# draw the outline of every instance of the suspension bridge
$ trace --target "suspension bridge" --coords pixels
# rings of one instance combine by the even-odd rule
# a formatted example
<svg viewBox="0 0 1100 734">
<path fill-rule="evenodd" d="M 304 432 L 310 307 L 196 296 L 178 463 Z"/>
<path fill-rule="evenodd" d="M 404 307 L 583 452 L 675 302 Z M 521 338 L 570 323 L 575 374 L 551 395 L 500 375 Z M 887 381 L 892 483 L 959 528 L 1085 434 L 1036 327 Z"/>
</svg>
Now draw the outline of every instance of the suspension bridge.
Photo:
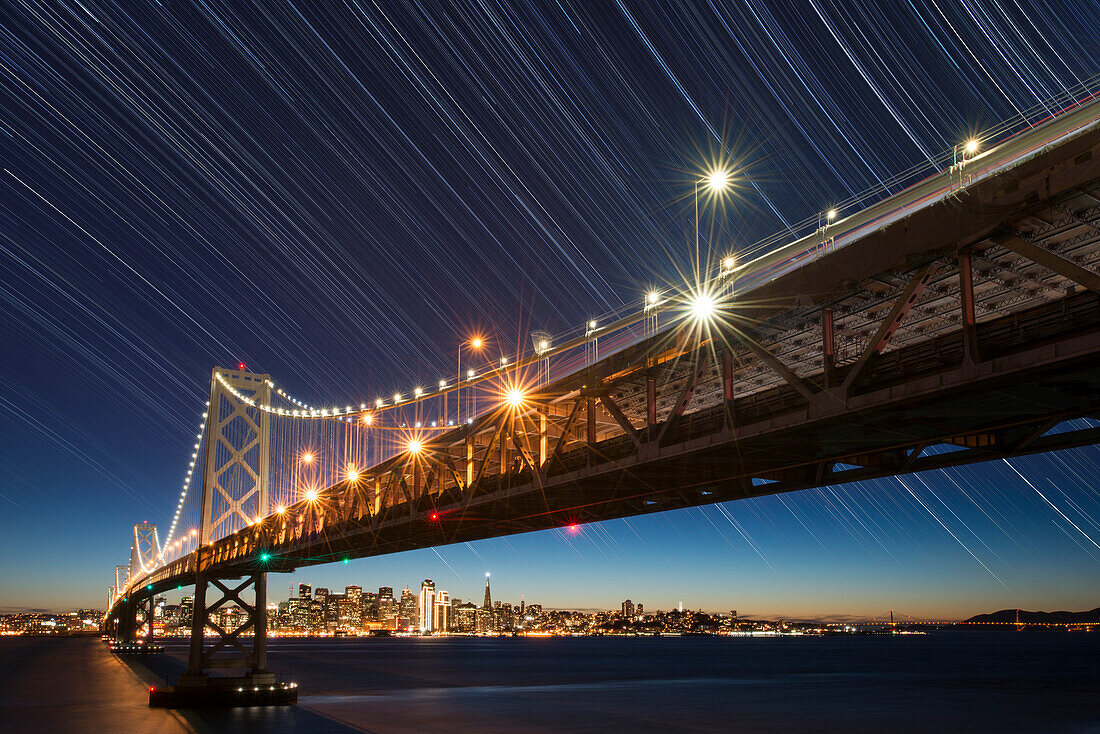
<svg viewBox="0 0 1100 734">
<path fill-rule="evenodd" d="M 565 336 L 536 333 L 528 350 L 491 360 L 467 343 L 467 369 L 399 394 L 319 408 L 292 396 L 267 374 L 217 366 L 175 515 L 163 542 L 151 523 L 134 526 L 130 566 L 117 566 L 106 621 L 108 634 L 123 643 L 151 637 L 153 595 L 194 585 L 190 665 L 175 687 L 152 692 L 151 702 L 171 704 L 204 696 L 235 704 L 254 703 L 264 690 L 285 691 L 266 666 L 266 574 L 357 558 L 1094 444 L 1100 436 L 1100 164 L 1100 101 L 1089 99 L 999 141 L 968 146 L 944 169 L 890 197 L 845 217 L 831 217 L 813 233 L 748 262 L 726 258 L 699 270 L 693 283 L 643 295 L 638 309 Z M 221 629 L 210 615 L 229 601 L 244 609 L 248 618 L 238 629 Z M 185 506 L 197 516 L 192 530 L 180 521 Z"/>
</svg>

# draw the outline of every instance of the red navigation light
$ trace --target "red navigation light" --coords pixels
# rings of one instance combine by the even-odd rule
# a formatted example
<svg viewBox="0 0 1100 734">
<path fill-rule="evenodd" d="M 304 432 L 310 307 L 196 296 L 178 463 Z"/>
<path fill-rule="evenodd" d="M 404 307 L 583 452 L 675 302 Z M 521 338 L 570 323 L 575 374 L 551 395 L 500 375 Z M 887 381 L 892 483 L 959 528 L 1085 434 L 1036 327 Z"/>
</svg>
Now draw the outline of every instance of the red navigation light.
<svg viewBox="0 0 1100 734">
<path fill-rule="evenodd" d="M 440 518 L 439 517 L 438 513 L 434 512 L 430 514 L 430 520 L 432 521 L 436 521 Z"/>
<path fill-rule="evenodd" d="M 238 370 L 245 370 L 247 366 L 245 362 L 239 362 L 238 365 Z"/>
<path fill-rule="evenodd" d="M 568 532 L 571 534 L 575 534 L 580 531 L 579 530 L 579 526 L 578 525 L 574 523 L 575 524 L 570 524 L 568 527 Z"/>
</svg>

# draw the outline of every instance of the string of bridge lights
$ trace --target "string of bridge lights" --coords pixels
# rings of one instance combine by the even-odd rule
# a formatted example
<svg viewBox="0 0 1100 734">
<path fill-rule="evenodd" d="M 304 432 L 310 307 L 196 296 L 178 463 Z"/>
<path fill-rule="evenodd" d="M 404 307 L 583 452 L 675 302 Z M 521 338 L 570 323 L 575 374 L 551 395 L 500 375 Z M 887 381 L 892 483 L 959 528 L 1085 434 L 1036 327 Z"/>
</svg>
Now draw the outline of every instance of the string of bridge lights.
<svg viewBox="0 0 1100 734">
<path fill-rule="evenodd" d="M 463 386 L 458 380 L 451 386 L 444 378 L 439 381 L 438 391 L 428 391 L 419 385 L 411 390 L 412 398 L 406 398 L 404 393 L 397 392 L 392 396 L 393 403 L 388 405 L 384 398 L 377 398 L 371 406 L 364 402 L 360 403 L 357 409 L 352 403 L 345 407 L 315 408 L 289 394 L 269 379 L 265 382 L 276 394 L 299 407 L 298 409 L 282 408 L 266 403 L 259 402 L 253 397 L 246 395 L 227 381 L 222 373 L 217 373 L 216 377 L 221 385 L 237 399 L 251 406 L 271 414 L 280 416 L 311 419 L 335 419 L 351 423 L 355 421 L 353 416 L 361 416 L 364 423 L 371 424 L 373 420 L 372 412 L 380 409 L 418 402 L 424 399 L 442 394 L 447 390 Z M 501 357 L 498 367 L 488 373 L 480 375 L 480 380 L 475 380 L 479 375 L 472 369 L 467 371 L 466 387 L 501 371 L 514 364 L 508 357 Z M 244 362 L 238 364 L 238 370 L 248 369 Z M 549 348 L 537 352 L 541 356 Z M 548 340 L 543 340 L 541 344 L 548 344 Z"/>
<path fill-rule="evenodd" d="M 206 425 L 210 409 L 209 400 L 206 404 L 206 409 L 202 414 L 199 428 L 187 471 L 182 486 L 177 507 L 163 546 L 158 553 L 158 560 L 163 561 L 165 554 L 172 545 L 172 539 L 178 523 L 192 479 Z"/>
<path fill-rule="evenodd" d="M 216 378 L 223 388 L 241 402 L 273 415 L 306 419 L 333 419 L 353 424 L 358 418 L 367 425 L 373 424 L 374 412 L 388 408 L 412 404 L 464 387 L 468 387 L 510 370 L 526 366 L 530 361 L 543 359 L 576 345 L 570 343 L 554 349 L 551 339 L 543 339 L 536 345 L 534 357 L 527 360 L 503 355 L 497 364 L 479 374 L 475 369 L 467 369 L 464 380 L 439 379 L 438 390 L 428 390 L 421 386 L 415 387 L 407 393 L 395 392 L 391 402 L 379 397 L 371 403 L 348 404 L 342 408 L 338 406 L 317 408 L 295 397 L 268 379 L 266 383 L 277 395 L 298 407 L 285 408 L 258 401 L 254 396 L 247 395 L 232 385 L 222 372 L 216 373 Z M 688 301 L 685 316 L 709 317 L 717 306 L 715 297 L 705 289 Z M 643 312 L 647 317 L 665 309 L 671 301 L 658 291 L 648 291 L 643 300 Z M 614 323 L 601 327 L 596 319 L 585 323 L 584 342 L 615 330 L 619 323 Z M 726 278 L 735 272 L 735 261 L 731 256 L 722 260 L 720 277 Z M 505 398 L 506 402 L 515 403 L 517 398 L 513 389 Z M 633 323 L 631 317 L 620 320 L 623 326 Z M 239 370 L 247 370 L 247 365 L 242 362 L 237 365 Z M 481 339 L 474 338 L 469 340 L 480 347 Z"/>
</svg>

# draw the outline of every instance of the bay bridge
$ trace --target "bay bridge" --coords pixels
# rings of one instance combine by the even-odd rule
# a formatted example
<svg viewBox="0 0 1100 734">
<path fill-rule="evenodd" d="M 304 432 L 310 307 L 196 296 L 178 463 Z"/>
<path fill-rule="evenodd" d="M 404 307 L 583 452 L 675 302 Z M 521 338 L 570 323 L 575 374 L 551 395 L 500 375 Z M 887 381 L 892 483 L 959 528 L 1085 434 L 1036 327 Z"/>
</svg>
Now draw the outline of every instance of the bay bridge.
<svg viewBox="0 0 1100 734">
<path fill-rule="evenodd" d="M 134 526 L 130 566 L 118 566 L 106 620 L 108 633 L 122 642 L 152 636 L 153 595 L 192 584 L 195 589 L 189 666 L 173 691 L 247 691 L 277 686 L 266 664 L 266 574 L 358 558 L 1095 444 L 1100 405 L 1100 101 L 1092 97 L 1014 135 L 961 147 L 950 166 L 890 197 L 847 216 L 829 215 L 815 232 L 751 261 L 722 258 L 683 286 L 644 294 L 637 310 L 560 338 L 536 332 L 528 349 L 488 361 L 474 339 L 461 347 L 468 368 L 403 393 L 320 409 L 292 396 L 268 375 L 250 372 L 245 365 L 212 369 L 208 402 L 172 524 L 162 544 L 152 523 Z M 248 619 L 236 630 L 221 629 L 210 615 L 229 601 L 244 609 Z M 178 522 L 193 485 L 198 527 L 185 531 Z M 209 674 L 221 669 L 241 672 L 236 678 Z"/>
</svg>

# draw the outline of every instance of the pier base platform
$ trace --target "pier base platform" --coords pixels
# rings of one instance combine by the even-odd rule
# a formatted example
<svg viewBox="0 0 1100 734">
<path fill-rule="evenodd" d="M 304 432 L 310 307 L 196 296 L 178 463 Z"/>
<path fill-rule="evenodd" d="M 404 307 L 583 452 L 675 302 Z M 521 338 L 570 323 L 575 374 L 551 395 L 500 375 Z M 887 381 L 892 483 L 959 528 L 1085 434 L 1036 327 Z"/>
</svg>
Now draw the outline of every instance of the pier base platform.
<svg viewBox="0 0 1100 734">
<path fill-rule="evenodd" d="M 151 687 L 149 693 L 149 705 L 153 707 L 174 708 L 217 708 L 286 705 L 297 704 L 298 688 L 296 683 L 278 682 L 272 674 L 235 677 L 182 676 L 175 686 Z"/>
</svg>

